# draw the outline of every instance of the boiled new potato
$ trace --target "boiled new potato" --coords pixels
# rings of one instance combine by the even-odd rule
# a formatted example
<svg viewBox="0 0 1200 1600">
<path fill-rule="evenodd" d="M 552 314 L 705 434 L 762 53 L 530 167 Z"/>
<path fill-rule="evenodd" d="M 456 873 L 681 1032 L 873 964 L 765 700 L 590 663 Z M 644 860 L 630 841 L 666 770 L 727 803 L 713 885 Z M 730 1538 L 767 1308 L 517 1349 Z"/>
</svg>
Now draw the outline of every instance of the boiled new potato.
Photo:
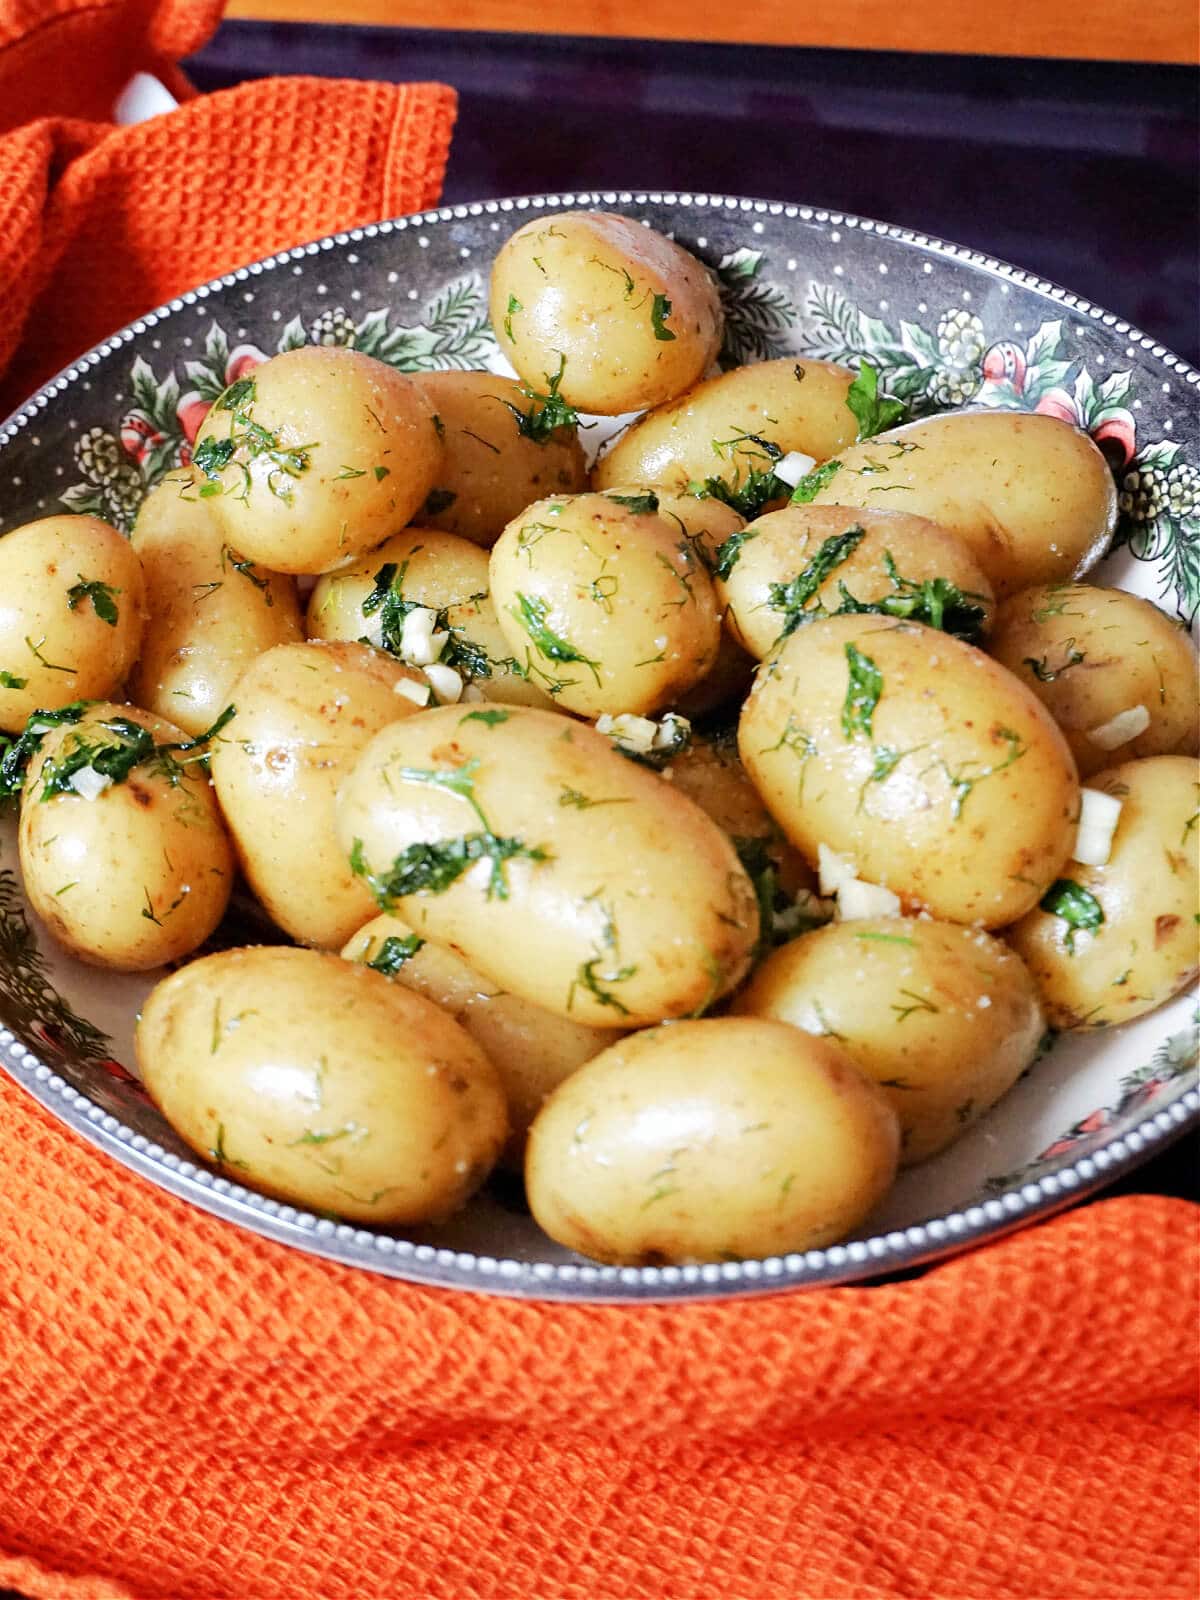
<svg viewBox="0 0 1200 1600">
<path fill-rule="evenodd" d="M 932 519 L 964 541 L 999 598 L 1036 583 L 1053 583 L 1082 575 L 1106 553 L 1117 523 L 1116 485 L 1103 455 L 1087 434 L 1056 418 L 1036 413 L 958 412 L 923 419 L 872 438 L 838 453 L 839 467 L 816 495 L 813 503 L 882 507 Z"/>
<path fill-rule="evenodd" d="M 419 697 L 427 692 L 422 673 L 369 646 L 350 642 L 308 643 L 277 646 L 254 659 L 234 687 L 235 716 L 222 732 L 212 757 L 213 781 L 248 883 L 270 917 L 296 941 L 336 950 L 372 913 L 371 897 L 349 869 L 333 833 L 336 789 L 374 734 L 389 723 L 417 712 L 418 703 L 403 691 L 408 685 Z"/>
<path fill-rule="evenodd" d="M 487 552 L 468 539 L 422 527 L 406 529 L 337 574 L 321 578 L 310 595 L 306 626 L 310 639 L 367 640 L 398 655 L 402 649 L 404 617 L 414 603 L 439 613 L 438 631 L 450 633 L 438 660 L 454 668 L 465 682 L 474 682 L 486 700 L 551 707 L 553 702 L 543 689 L 524 675 L 501 630 L 489 589 L 489 566 Z"/>
<path fill-rule="evenodd" d="M 285 573 L 319 574 L 339 568 L 413 519 L 435 484 L 443 453 L 433 405 L 417 382 L 383 363 L 354 350 L 314 345 L 294 349 L 271 358 L 225 390 L 204 419 L 194 451 L 194 465 L 206 480 L 202 488 L 230 546 L 266 568 Z"/>
<path fill-rule="evenodd" d="M 746 768 L 772 814 L 811 864 L 818 861 L 820 845 L 850 859 L 859 878 L 894 891 L 910 911 L 924 910 L 946 920 L 999 928 L 1030 910 L 1053 881 L 1072 849 L 1079 812 L 1079 788 L 1073 760 L 1060 732 L 1037 698 L 1009 673 L 972 646 L 918 624 L 871 616 L 839 616 L 808 624 L 782 643 L 759 673 L 739 723 L 739 748 Z"/>
<path fill-rule="evenodd" d="M 742 1259 L 820 1248 L 844 1236 L 870 1212 L 894 1181 L 899 1140 L 896 1118 L 882 1093 L 862 1075 L 838 1045 L 777 1022 L 748 1017 L 685 1022 L 643 1032 L 616 1044 L 582 1067 L 551 1095 L 529 1132 L 525 1187 L 538 1224 L 557 1241 L 603 1262 L 635 1265 Z"/>
<path fill-rule="evenodd" d="M 1029 968 L 1040 991 L 1050 1025 L 1058 1029 L 1096 1029 L 1125 1022 L 1156 1008 L 1193 981 L 1197 974 L 1198 868 L 1200 766 L 1188 756 L 1162 756 L 1118 764 L 1091 777 L 1088 785 L 1122 801 L 1108 862 L 1094 867 L 1070 860 L 1040 906 L 1007 931 L 1007 938 Z"/>
<path fill-rule="evenodd" d="M 506 1107 L 495 1069 L 465 1030 L 432 1003 L 373 972 L 332 955 L 286 947 L 231 950 L 203 958 L 161 982 L 146 1001 L 135 1036 L 141 1080 L 172 1126 L 192 1148 L 218 1165 L 226 1178 L 294 1203 L 362 1222 L 407 1224 L 444 1219 L 461 1206 L 489 1172 L 506 1137 Z"/>
<path fill-rule="evenodd" d="M 443 371 L 419 375 L 419 382 L 433 404 L 442 428 L 443 458 L 436 482 L 419 514 L 422 526 L 458 534 L 486 548 L 493 543 L 506 524 L 527 505 L 549 494 L 582 492 L 587 486 L 587 467 L 574 423 L 557 423 L 553 410 L 547 413 L 519 382 L 486 372 Z"/>
<path fill-rule="evenodd" d="M 557 391 L 573 408 L 609 416 L 658 404 L 680 394 L 704 374 L 720 348 L 724 323 L 716 283 L 703 264 L 671 240 L 631 219 L 608 213 L 570 213 L 537 217 L 511 235 L 494 260 L 490 289 L 490 319 L 501 347 L 529 388 L 538 392 Z"/>
<path fill-rule="evenodd" d="M 642 491 L 633 495 L 593 494 L 538 501 L 510 523 L 493 548 L 490 559 L 491 591 L 501 628 L 511 651 L 527 673 L 561 705 L 583 715 L 647 713 L 667 707 L 708 673 L 717 659 L 720 626 L 715 595 L 703 562 L 676 523 L 660 515 L 656 495 Z"/>
<path fill-rule="evenodd" d="M 821 461 L 850 445 L 857 436 L 857 423 L 845 400 L 855 374 L 845 367 L 822 361 L 789 358 L 738 368 L 699 384 L 670 404 L 660 406 L 621 435 L 593 471 L 593 487 L 604 490 L 626 483 L 663 487 L 681 493 L 691 484 L 719 478 L 727 495 L 751 500 L 749 515 L 761 509 L 764 495 L 756 492 L 780 455 L 797 450 Z"/>
<path fill-rule="evenodd" d="M 396 909 L 416 932 L 453 949 L 495 984 L 582 1024 L 622 1029 L 698 1012 L 732 989 L 748 966 L 759 926 L 754 892 L 727 837 L 700 811 L 652 772 L 616 753 L 605 736 L 564 716 L 521 707 L 459 707 L 433 709 L 383 730 L 368 746 L 339 793 L 337 829 L 341 848 L 372 888 L 382 909 Z"/>
<path fill-rule="evenodd" d="M 234 878 L 234 854 L 208 780 L 198 760 L 203 751 L 163 749 L 187 743 L 183 730 L 133 706 L 99 702 L 46 732 L 26 774 L 19 829 L 19 860 L 30 903 L 59 942 L 84 963 L 122 971 L 145 971 L 191 954 L 214 931 L 226 908 Z"/>
<path fill-rule="evenodd" d="M 0 732 L 19 732 L 34 709 L 56 709 L 80 699 L 104 699 L 119 689 L 137 657 L 143 629 L 145 607 L 141 566 L 127 540 L 107 523 L 93 516 L 64 514 L 26 524 L 0 537 Z"/>
<path fill-rule="evenodd" d="M 176 473 L 159 483 L 143 501 L 130 539 L 145 579 L 147 619 L 141 650 L 128 686 L 132 699 L 196 736 L 212 725 L 229 702 L 234 681 L 254 656 L 275 645 L 303 640 L 303 628 L 293 579 L 261 569 L 228 547 L 211 509 L 211 502 L 196 493 L 203 480 L 190 473 Z"/>
<path fill-rule="evenodd" d="M 973 640 L 987 629 L 993 602 L 992 587 L 962 541 L 926 519 L 901 512 L 827 506 L 793 505 L 751 521 L 734 545 L 727 546 L 716 575 L 718 598 L 728 609 L 727 626 L 754 656 L 765 657 L 780 639 L 824 614 L 870 607 L 886 608 L 883 614 L 920 621 Z"/>
<path fill-rule="evenodd" d="M 879 918 L 837 922 L 793 940 L 769 956 L 734 1002 L 739 1014 L 774 1018 L 838 1043 L 865 1074 L 881 1087 L 900 1121 L 902 1165 L 921 1161 L 950 1145 L 1014 1084 L 1036 1055 L 1045 1026 L 1033 981 L 1020 960 L 1001 942 L 978 930 L 922 918 Z"/>
<path fill-rule="evenodd" d="M 1119 760 L 1174 753 L 1195 754 L 1200 734 L 1196 657 L 1185 631 L 1150 602 L 1120 590 L 1067 584 L 1029 588 L 1009 597 L 1000 609 L 988 651 L 1034 691 L 1064 732 L 1083 778 Z"/>
<path fill-rule="evenodd" d="M 577 1068 L 613 1042 L 614 1033 L 574 1022 L 493 984 L 450 949 L 422 938 L 394 914 L 384 913 L 365 925 L 348 943 L 341 954 L 348 960 L 363 962 L 431 1000 L 463 1026 L 492 1062 L 502 1082 L 509 1110 L 510 1136 L 501 1157 L 502 1164 L 520 1170 L 528 1128 L 547 1095 Z"/>
</svg>

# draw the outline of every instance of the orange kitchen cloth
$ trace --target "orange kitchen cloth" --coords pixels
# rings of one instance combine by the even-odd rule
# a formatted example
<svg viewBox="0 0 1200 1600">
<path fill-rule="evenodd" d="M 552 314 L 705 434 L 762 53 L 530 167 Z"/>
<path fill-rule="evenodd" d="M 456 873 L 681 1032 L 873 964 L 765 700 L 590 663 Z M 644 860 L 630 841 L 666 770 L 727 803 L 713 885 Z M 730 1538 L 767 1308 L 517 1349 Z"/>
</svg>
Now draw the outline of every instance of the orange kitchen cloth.
<svg viewBox="0 0 1200 1600">
<path fill-rule="evenodd" d="M 1196 1600 L 1196 1210 L 1182 1202 L 1136 1197 L 1099 1204 L 900 1284 L 709 1304 L 614 1308 L 525 1304 L 424 1290 L 308 1258 L 225 1225 L 156 1190 L 68 1133 L 0 1073 L 0 1583 L 39 1600 L 888 1600 Z M 76 119 L 99 113 L 22 80 L 35 56 L 0 31 L 0 108 L 18 88 L 45 117 L 0 137 L 0 352 L 8 403 L 114 327 L 198 280 L 324 231 L 433 203 L 440 184 L 454 101 L 441 87 L 275 81 L 239 87 L 129 130 Z M 6 4 L 0 20 L 33 13 L 166 29 L 151 55 L 185 47 L 212 24 L 210 5 Z M 64 81 L 84 64 L 58 60 Z"/>
</svg>

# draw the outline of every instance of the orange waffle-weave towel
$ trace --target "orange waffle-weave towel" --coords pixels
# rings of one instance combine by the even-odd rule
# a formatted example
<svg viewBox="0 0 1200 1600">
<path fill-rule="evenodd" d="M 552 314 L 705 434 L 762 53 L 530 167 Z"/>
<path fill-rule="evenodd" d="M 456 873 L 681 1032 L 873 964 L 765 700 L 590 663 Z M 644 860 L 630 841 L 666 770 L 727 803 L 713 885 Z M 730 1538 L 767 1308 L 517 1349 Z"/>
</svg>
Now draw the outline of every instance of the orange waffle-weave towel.
<svg viewBox="0 0 1200 1600">
<path fill-rule="evenodd" d="M 852 1600 L 1196 1600 L 1196 1210 L 1180 1201 L 1124 1198 L 1074 1213 L 905 1283 L 708 1305 L 627 1309 L 521 1304 L 423 1290 L 304 1257 L 235 1230 L 150 1187 L 68 1134 L 0 1073 L 0 1585 L 43 1600 Z M 435 201 L 449 134 L 453 97 L 441 88 L 278 81 L 238 88 L 129 131 L 78 121 L 39 121 L 0 137 L 0 351 L 9 402 L 97 338 L 195 281 L 312 235 Z M 125 45 L 122 68 L 195 47 L 215 18 L 213 4 L 59 4 L 39 8 L 59 25 L 156 29 L 153 49 Z M 0 114 L 35 54 L 2 26 L 39 7 L 0 0 Z M 54 110 L 49 82 L 21 82 L 29 115 Z M 75 76 L 54 53 L 41 58 L 67 82 Z"/>
</svg>

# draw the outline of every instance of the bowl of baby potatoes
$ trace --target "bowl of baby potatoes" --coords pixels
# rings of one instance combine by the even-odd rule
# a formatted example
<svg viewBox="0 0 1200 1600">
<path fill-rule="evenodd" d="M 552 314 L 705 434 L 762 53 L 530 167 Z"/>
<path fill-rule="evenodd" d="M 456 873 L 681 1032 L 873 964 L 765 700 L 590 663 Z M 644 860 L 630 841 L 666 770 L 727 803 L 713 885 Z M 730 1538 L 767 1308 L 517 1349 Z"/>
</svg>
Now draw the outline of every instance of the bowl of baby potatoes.
<svg viewBox="0 0 1200 1600">
<path fill-rule="evenodd" d="M 150 312 L 53 379 L 0 429 L 0 1065 L 62 1121 L 159 1186 L 262 1235 L 351 1264 L 444 1287 L 599 1301 L 741 1294 L 870 1277 L 930 1260 L 1044 1216 L 1148 1156 L 1196 1119 L 1197 665 L 1188 627 L 1200 597 L 1198 374 L 1125 322 L 1013 267 L 884 224 L 793 206 L 714 196 L 607 193 L 476 203 L 356 229 L 245 267 Z"/>
</svg>

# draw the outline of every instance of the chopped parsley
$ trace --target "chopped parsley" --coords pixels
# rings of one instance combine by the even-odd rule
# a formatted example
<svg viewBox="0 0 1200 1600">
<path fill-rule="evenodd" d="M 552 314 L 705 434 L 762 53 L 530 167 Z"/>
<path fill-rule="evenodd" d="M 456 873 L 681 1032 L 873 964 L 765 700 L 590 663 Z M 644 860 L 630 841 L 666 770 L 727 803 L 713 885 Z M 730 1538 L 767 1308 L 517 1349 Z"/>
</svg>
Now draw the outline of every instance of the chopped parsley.
<svg viewBox="0 0 1200 1600">
<path fill-rule="evenodd" d="M 973 643 L 980 637 L 986 614 L 984 596 L 976 592 L 960 590 L 951 580 L 940 577 L 912 581 L 900 575 L 890 551 L 884 551 L 883 565 L 893 586 L 892 592 L 870 602 L 859 601 L 839 582 L 840 603 L 833 615 L 852 614 L 875 614 L 918 622 Z"/>
<path fill-rule="evenodd" d="M 68 589 L 67 594 L 68 608 L 73 612 L 86 599 L 90 599 L 97 618 L 108 625 L 115 627 L 120 619 L 115 597 L 121 593 L 121 589 L 97 580 L 86 580 L 79 574 L 79 582 Z"/>
<path fill-rule="evenodd" d="M 229 546 L 225 545 L 221 549 L 220 562 L 222 572 L 231 569 L 237 573 L 263 594 L 265 602 L 268 606 L 273 605 L 273 597 L 271 593 L 269 580 L 258 573 L 256 563 L 252 560 L 238 556 Z"/>
<path fill-rule="evenodd" d="M 27 679 L 19 677 L 7 671 L 0 670 L 0 688 L 18 691 L 26 687 Z"/>
<path fill-rule="evenodd" d="M 27 720 L 25 730 L 15 738 L 0 734 L 0 806 L 20 795 L 28 765 L 39 749 L 45 734 L 54 727 L 79 722 L 92 702 L 78 701 L 52 711 L 36 711 Z"/>
<path fill-rule="evenodd" d="M 191 740 L 157 744 L 150 730 L 127 716 L 112 716 L 95 725 L 107 736 L 92 740 L 80 730 L 69 736 L 58 759 L 47 762 L 42 771 L 40 801 L 45 802 L 57 795 L 79 793 L 73 779 L 86 768 L 115 785 L 127 780 L 136 767 L 147 767 L 176 788 L 190 766 L 207 764 L 210 754 L 208 744 L 233 717 L 236 708 L 229 706 L 207 732 Z"/>
<path fill-rule="evenodd" d="M 409 895 L 442 893 L 448 889 L 477 861 L 488 860 L 493 865 L 486 898 L 508 899 L 508 890 L 503 863 L 518 857 L 539 861 L 547 860 L 546 852 L 539 848 L 529 849 L 518 839 L 480 831 L 444 841 L 421 842 L 408 847 L 395 858 L 390 869 L 385 874 L 374 874 L 366 865 L 360 840 L 355 840 L 350 857 L 351 870 L 363 880 L 382 909 L 391 910 L 397 900 Z"/>
<path fill-rule="evenodd" d="M 599 686 L 599 663 L 583 655 L 574 645 L 547 626 L 550 604 L 543 597 L 517 592 L 517 605 L 509 608 L 510 613 L 520 624 L 531 640 L 537 652 L 547 660 L 562 663 L 578 663 L 588 668 Z"/>
<path fill-rule="evenodd" d="M 1023 664 L 1029 667 L 1034 677 L 1042 683 L 1051 683 L 1073 666 L 1082 663 L 1085 659 L 1085 653 L 1075 649 L 1075 638 L 1070 638 L 1065 642 L 1063 662 L 1056 668 L 1049 668 L 1047 664 L 1048 658 L 1023 658 Z"/>
<path fill-rule="evenodd" d="M 410 612 L 420 609 L 433 609 L 404 596 L 403 587 L 408 565 L 408 560 L 401 564 L 386 562 L 375 574 L 373 588 L 363 600 L 360 609 L 364 617 L 379 615 L 380 643 L 388 653 L 402 659 L 403 622 Z M 493 663 L 482 646 L 449 621 L 447 610 L 443 608 L 436 611 L 435 629 L 449 634 L 439 659 L 443 663 L 461 671 L 470 678 L 486 678 L 491 676 Z M 486 598 L 484 592 L 469 597 L 473 602 Z"/>
<path fill-rule="evenodd" d="M 659 509 L 659 501 L 657 495 L 652 491 L 647 490 L 628 495 L 617 493 L 606 493 L 605 497 L 614 502 L 637 514 L 656 513 Z"/>
<path fill-rule="evenodd" d="M 515 342 L 512 325 L 512 316 L 524 309 L 522 302 L 514 295 L 510 294 L 503 323 L 505 332 L 510 342 Z"/>
<path fill-rule="evenodd" d="M 775 476 L 774 465 L 784 453 L 778 444 L 761 436 L 740 431 L 728 440 L 712 440 L 712 449 L 722 460 L 733 459 L 735 474 L 732 484 L 718 474 L 688 484 L 688 492 L 699 498 L 714 498 L 722 501 L 748 520 L 756 518 L 771 500 L 788 496 L 791 487 Z M 741 470 L 743 463 L 747 468 L 744 480 Z M 755 461 L 767 463 L 766 467 L 755 465 Z"/>
<path fill-rule="evenodd" d="M 849 681 L 841 716 L 842 729 L 848 739 L 858 736 L 871 737 L 873 730 L 872 721 L 874 712 L 883 690 L 883 678 L 874 660 L 860 651 L 851 641 L 844 646 L 849 670 Z"/>
<path fill-rule="evenodd" d="M 491 728 L 502 724 L 508 720 L 511 714 L 507 709 L 488 709 L 486 710 L 476 710 L 469 712 L 460 719 L 460 725 L 468 721 L 478 721 Z"/>
<path fill-rule="evenodd" d="M 385 938 L 379 951 L 366 965 L 376 971 L 388 977 L 395 976 L 407 961 L 411 959 L 424 945 L 426 941 L 415 933 L 403 937 L 392 935 Z"/>
<path fill-rule="evenodd" d="M 872 364 L 864 360 L 857 376 L 847 392 L 845 402 L 858 423 L 858 440 L 862 441 L 876 436 L 901 422 L 907 413 L 903 402 L 880 396 L 878 391 L 879 375 Z"/>
<path fill-rule="evenodd" d="M 795 504 L 806 504 L 811 502 L 822 489 L 826 487 L 843 465 L 841 460 L 834 458 L 814 468 L 797 482 L 792 491 L 791 502 Z"/>
<path fill-rule="evenodd" d="M 740 558 L 743 546 L 757 537 L 760 530 L 751 527 L 739 530 L 728 536 L 718 547 L 715 553 L 713 569 L 714 575 L 720 579 L 727 579 Z"/>
<path fill-rule="evenodd" d="M 508 401 L 500 401 L 514 414 L 519 435 L 540 444 L 547 443 L 560 428 L 577 428 L 579 422 L 577 410 L 563 399 L 559 391 L 567 358 L 560 354 L 559 368 L 554 375 L 546 374 L 547 392 L 541 393 L 524 384 L 520 384 L 520 393 L 532 402 L 526 411 Z"/>
<path fill-rule="evenodd" d="M 664 325 L 672 310 L 672 303 L 666 295 L 660 293 L 653 296 L 651 312 L 651 319 L 656 341 L 669 342 L 676 340 L 676 334 Z"/>
<path fill-rule="evenodd" d="M 230 464 L 238 467 L 243 475 L 235 499 L 246 501 L 253 482 L 250 464 L 261 459 L 268 463 L 266 485 L 270 492 L 290 506 L 293 499 L 292 483 L 311 466 L 311 452 L 317 445 L 284 446 L 277 433 L 253 419 L 252 409 L 257 399 L 255 379 L 244 378 L 229 386 L 215 402 L 213 411 L 230 413 L 230 434 L 222 438 L 210 436 L 200 441 L 193 453 L 193 463 L 209 482 L 199 490 L 201 495 L 222 492 L 221 477 Z"/>
<path fill-rule="evenodd" d="M 1065 946 L 1069 954 L 1073 955 L 1076 935 L 1081 930 L 1094 931 L 1105 922 L 1103 909 L 1096 897 L 1075 881 L 1068 879 L 1058 879 L 1053 883 L 1040 902 L 1040 908 L 1056 916 L 1067 924 Z"/>
<path fill-rule="evenodd" d="M 842 533 L 825 539 L 813 557 L 801 571 L 786 583 L 770 583 L 768 603 L 770 608 L 783 614 L 785 620 L 780 637 L 787 638 L 803 623 L 822 613 L 820 606 L 813 613 L 808 610 L 809 603 L 833 571 L 849 558 L 865 536 L 865 529 L 856 523 Z"/>
</svg>

